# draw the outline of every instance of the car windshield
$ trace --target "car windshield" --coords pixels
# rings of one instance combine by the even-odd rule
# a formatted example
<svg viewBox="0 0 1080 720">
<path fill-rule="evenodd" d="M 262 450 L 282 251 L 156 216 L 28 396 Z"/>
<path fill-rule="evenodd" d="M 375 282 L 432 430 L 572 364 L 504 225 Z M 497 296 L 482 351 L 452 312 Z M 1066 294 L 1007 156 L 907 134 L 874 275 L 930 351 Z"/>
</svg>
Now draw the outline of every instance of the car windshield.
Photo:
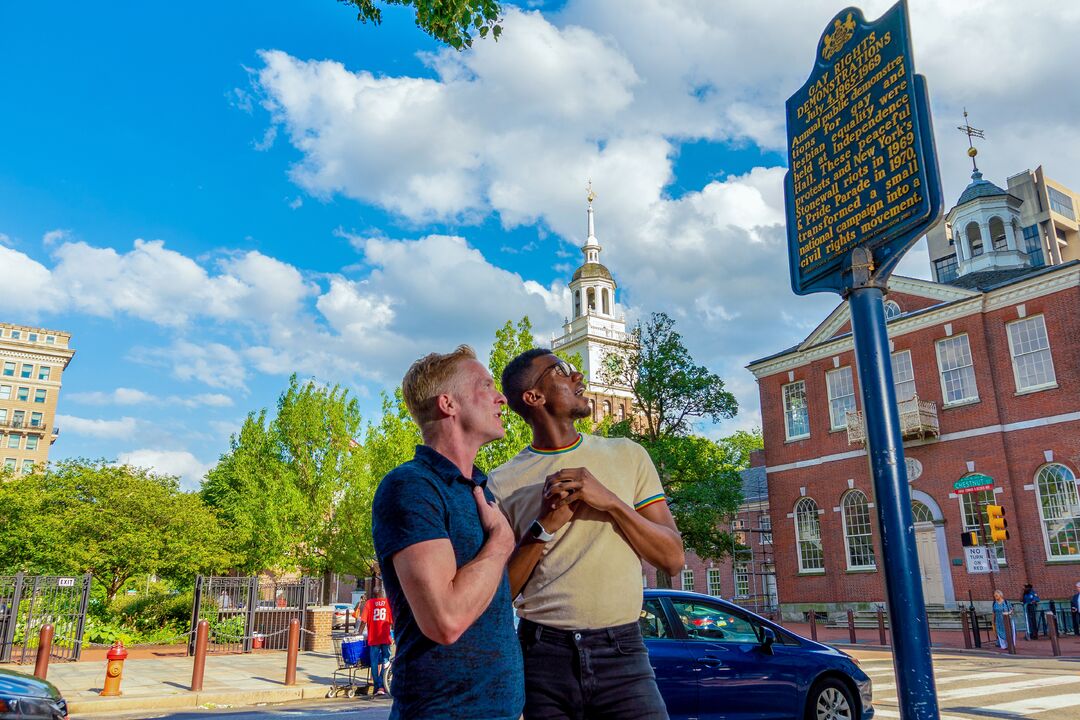
<svg viewBox="0 0 1080 720">
<path fill-rule="evenodd" d="M 719 605 L 695 600 L 672 598 L 672 604 L 690 639 L 717 641 L 737 643 L 760 643 L 759 628 L 746 618 L 734 613 Z"/>
</svg>

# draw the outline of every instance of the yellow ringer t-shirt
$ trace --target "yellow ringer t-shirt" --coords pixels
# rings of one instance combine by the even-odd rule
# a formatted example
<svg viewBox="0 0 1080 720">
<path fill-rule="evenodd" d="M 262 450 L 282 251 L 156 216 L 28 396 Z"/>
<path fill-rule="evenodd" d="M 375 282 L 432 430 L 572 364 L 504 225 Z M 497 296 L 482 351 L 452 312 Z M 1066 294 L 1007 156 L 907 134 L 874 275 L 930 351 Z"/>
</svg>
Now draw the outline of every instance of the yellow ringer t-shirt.
<svg viewBox="0 0 1080 720">
<path fill-rule="evenodd" d="M 546 626 L 568 630 L 604 628 L 638 621 L 642 603 L 642 572 L 639 557 L 608 514 L 579 503 L 573 519 L 556 532 L 515 604 L 520 617 Z M 488 486 L 509 519 L 519 541 L 540 514 L 545 477 L 563 469 L 584 467 L 624 502 L 638 510 L 665 497 L 656 469 L 644 448 L 628 439 L 582 435 L 573 445 L 559 450 L 543 451 L 528 447 L 489 474 Z"/>
</svg>

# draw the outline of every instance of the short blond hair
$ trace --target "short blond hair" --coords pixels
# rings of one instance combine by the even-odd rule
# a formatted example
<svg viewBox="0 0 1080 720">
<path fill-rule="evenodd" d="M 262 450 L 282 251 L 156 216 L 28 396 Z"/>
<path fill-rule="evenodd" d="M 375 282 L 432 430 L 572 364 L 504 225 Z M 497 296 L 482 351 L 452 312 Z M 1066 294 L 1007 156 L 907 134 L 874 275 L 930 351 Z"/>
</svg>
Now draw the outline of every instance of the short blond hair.
<svg viewBox="0 0 1080 720">
<path fill-rule="evenodd" d="M 403 377 L 402 388 L 405 403 L 413 419 L 421 428 L 438 417 L 436 410 L 436 398 L 452 389 L 452 380 L 460 362 L 464 360 L 476 360 L 476 353 L 470 346 L 463 344 L 448 354 L 431 353 L 414 362 Z"/>
</svg>

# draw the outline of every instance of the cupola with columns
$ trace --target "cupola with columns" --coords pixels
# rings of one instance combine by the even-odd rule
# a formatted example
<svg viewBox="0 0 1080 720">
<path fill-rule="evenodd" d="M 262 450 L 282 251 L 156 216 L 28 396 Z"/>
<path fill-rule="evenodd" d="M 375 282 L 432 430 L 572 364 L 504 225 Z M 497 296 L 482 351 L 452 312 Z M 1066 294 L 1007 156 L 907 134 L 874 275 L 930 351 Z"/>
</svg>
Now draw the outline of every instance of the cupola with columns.
<svg viewBox="0 0 1080 720">
<path fill-rule="evenodd" d="M 571 313 L 564 323 L 562 335 L 552 339 L 552 349 L 571 355 L 578 354 L 582 361 L 582 369 L 588 380 L 588 394 L 594 403 L 594 420 L 599 420 L 608 412 L 621 419 L 632 414 L 631 402 L 632 394 L 628 388 L 606 383 L 602 369 L 605 356 L 612 352 L 623 352 L 633 347 L 633 337 L 626 332 L 625 318 L 619 313 L 616 301 L 617 285 L 610 271 L 599 261 L 602 247 L 596 237 L 593 202 L 597 198 L 589 182 L 587 194 L 587 237 L 581 248 L 584 262 L 574 273 L 568 285 L 571 297 Z"/>
</svg>

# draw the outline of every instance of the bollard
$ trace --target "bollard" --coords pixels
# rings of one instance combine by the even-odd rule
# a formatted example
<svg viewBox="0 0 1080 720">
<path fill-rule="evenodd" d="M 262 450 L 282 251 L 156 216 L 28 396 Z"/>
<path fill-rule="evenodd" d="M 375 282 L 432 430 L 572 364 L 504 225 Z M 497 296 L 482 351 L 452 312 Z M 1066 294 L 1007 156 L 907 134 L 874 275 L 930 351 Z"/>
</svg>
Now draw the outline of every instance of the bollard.
<svg viewBox="0 0 1080 720">
<path fill-rule="evenodd" d="M 107 652 L 107 666 L 104 687 L 100 693 L 101 696 L 118 696 L 122 694 L 120 687 L 122 679 L 123 662 L 127 658 L 128 653 L 122 641 L 118 639 Z"/>
<path fill-rule="evenodd" d="M 972 642 L 970 630 L 970 623 L 967 611 L 961 611 L 960 614 L 962 629 L 964 644 L 965 649 L 972 649 Z"/>
<path fill-rule="evenodd" d="M 296 681 L 296 668 L 299 648 L 300 630 L 299 620 L 295 618 L 290 620 L 288 638 L 287 661 L 285 679 L 285 686 L 295 685 Z"/>
<path fill-rule="evenodd" d="M 883 646 L 887 645 L 884 617 L 884 609 L 880 606 L 877 607 L 877 620 L 879 635 L 879 644 Z"/>
<path fill-rule="evenodd" d="M 1013 632 L 1014 634 L 1015 631 L 1010 611 L 1003 614 L 1004 621 L 1007 647 L 1008 654 L 1014 655 L 1017 654 Z"/>
<path fill-rule="evenodd" d="M 44 624 L 40 630 L 35 667 L 33 675 L 41 680 L 45 680 L 47 676 L 49 662 L 51 654 L 51 646 L 54 635 L 54 627 L 50 624 Z"/>
<path fill-rule="evenodd" d="M 208 621 L 201 619 L 197 625 L 193 669 L 190 691 L 199 692 L 203 690 L 203 682 L 208 645 L 209 629 Z"/>
<path fill-rule="evenodd" d="M 352 608 L 348 608 L 345 612 L 344 631 L 346 635 L 350 635 L 350 623 Z"/>
<path fill-rule="evenodd" d="M 808 615 L 809 622 L 810 626 L 810 631 L 811 639 L 816 642 L 817 640 L 816 610 L 811 610 Z"/>
<path fill-rule="evenodd" d="M 973 640 L 975 648 L 982 648 L 982 643 L 980 632 L 981 632 L 978 620 L 978 615 L 973 607 L 969 609 L 973 630 Z"/>
<path fill-rule="evenodd" d="M 847 611 L 847 615 L 849 634 L 850 644 L 857 644 L 853 610 L 849 609 Z"/>
<path fill-rule="evenodd" d="M 1051 644 L 1053 656 L 1057 657 L 1061 655 L 1056 616 L 1053 612 L 1047 611 L 1045 614 L 1047 629 Z"/>
</svg>

